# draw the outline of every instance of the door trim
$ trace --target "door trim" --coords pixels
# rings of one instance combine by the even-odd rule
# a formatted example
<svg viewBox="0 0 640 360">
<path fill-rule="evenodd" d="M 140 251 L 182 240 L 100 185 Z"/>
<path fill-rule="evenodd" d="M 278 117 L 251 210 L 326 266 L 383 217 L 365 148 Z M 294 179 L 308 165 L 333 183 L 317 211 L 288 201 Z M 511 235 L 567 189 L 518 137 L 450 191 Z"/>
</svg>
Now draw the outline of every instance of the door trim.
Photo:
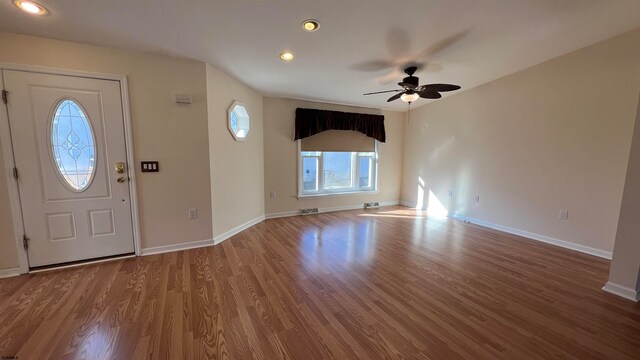
<svg viewBox="0 0 640 360">
<path fill-rule="evenodd" d="M 134 245 L 134 251 L 137 256 L 141 256 L 141 247 L 140 226 L 138 209 L 137 194 L 136 165 L 134 161 L 132 128 L 127 75 L 121 75 L 53 68 L 31 65 L 26 65 L 0 62 L 0 84 L 4 89 L 4 82 L 2 70 L 11 70 L 54 75 L 58 75 L 118 81 L 120 85 L 121 99 L 123 111 L 127 168 L 134 170 L 129 172 L 129 186 Z M 24 274 L 29 272 L 29 267 L 27 251 L 23 247 L 24 226 L 17 180 L 13 176 L 13 169 L 15 165 L 15 160 L 8 116 L 8 109 L 5 105 L 4 110 L 0 111 L 0 140 L 4 157 L 6 179 L 8 188 L 12 219 L 18 255 L 19 273 Z M 8 100 L 11 101 L 11 93 Z"/>
</svg>

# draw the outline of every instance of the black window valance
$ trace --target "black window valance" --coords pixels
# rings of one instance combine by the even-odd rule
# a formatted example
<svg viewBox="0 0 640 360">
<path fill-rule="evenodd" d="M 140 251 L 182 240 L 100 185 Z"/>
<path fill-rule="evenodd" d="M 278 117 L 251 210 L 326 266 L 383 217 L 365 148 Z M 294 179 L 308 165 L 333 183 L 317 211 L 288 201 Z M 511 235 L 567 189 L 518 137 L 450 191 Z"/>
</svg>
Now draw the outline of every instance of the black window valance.
<svg viewBox="0 0 640 360">
<path fill-rule="evenodd" d="M 295 140 L 299 140 L 328 130 L 350 130 L 360 132 L 381 142 L 385 142 L 386 138 L 384 123 L 384 115 L 365 114 L 313 109 L 296 108 L 295 131 Z"/>
</svg>

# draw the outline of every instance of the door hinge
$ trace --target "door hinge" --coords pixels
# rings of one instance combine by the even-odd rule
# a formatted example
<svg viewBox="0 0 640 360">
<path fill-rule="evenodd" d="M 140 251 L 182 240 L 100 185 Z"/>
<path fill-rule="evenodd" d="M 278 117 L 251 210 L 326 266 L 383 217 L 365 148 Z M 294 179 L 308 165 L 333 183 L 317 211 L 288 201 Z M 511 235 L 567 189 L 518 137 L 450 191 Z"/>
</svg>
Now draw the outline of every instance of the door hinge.
<svg viewBox="0 0 640 360">
<path fill-rule="evenodd" d="M 19 176 L 18 170 L 15 166 L 13 169 L 13 176 L 15 180 L 18 180 Z"/>
<path fill-rule="evenodd" d="M 31 239 L 26 235 L 27 234 L 23 235 L 23 245 L 25 249 L 28 249 L 28 241 Z"/>
<path fill-rule="evenodd" d="M 8 91 L 3 89 L 2 92 L 2 100 L 4 104 L 8 104 L 8 96 L 9 92 Z"/>
</svg>

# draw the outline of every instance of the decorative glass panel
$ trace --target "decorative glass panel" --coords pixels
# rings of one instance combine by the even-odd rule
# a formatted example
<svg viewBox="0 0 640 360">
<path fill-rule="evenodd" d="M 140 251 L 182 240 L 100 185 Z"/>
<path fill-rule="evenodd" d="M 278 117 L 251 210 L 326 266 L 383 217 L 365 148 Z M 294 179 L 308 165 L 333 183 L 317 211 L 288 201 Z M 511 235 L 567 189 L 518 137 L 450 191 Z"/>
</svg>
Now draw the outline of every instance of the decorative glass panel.
<svg viewBox="0 0 640 360">
<path fill-rule="evenodd" d="M 71 99 L 65 99 L 58 104 L 52 121 L 51 134 L 51 141 L 53 154 L 57 168 L 61 177 L 73 191 L 84 191 L 90 184 L 95 172 L 95 151 L 94 136 L 89 121 L 79 105 Z"/>
</svg>

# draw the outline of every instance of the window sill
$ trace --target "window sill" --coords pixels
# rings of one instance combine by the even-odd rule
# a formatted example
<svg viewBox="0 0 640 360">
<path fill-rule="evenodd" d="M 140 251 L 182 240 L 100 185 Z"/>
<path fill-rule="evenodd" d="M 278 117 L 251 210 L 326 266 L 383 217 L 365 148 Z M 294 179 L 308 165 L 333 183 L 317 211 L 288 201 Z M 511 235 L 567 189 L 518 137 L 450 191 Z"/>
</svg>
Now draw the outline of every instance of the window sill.
<svg viewBox="0 0 640 360">
<path fill-rule="evenodd" d="M 332 193 L 310 194 L 306 194 L 298 195 L 297 198 L 300 199 L 306 198 L 325 197 L 341 196 L 348 195 L 358 195 L 373 194 L 377 194 L 380 192 L 377 190 L 373 190 L 369 191 L 362 191 L 340 192 Z"/>
</svg>

